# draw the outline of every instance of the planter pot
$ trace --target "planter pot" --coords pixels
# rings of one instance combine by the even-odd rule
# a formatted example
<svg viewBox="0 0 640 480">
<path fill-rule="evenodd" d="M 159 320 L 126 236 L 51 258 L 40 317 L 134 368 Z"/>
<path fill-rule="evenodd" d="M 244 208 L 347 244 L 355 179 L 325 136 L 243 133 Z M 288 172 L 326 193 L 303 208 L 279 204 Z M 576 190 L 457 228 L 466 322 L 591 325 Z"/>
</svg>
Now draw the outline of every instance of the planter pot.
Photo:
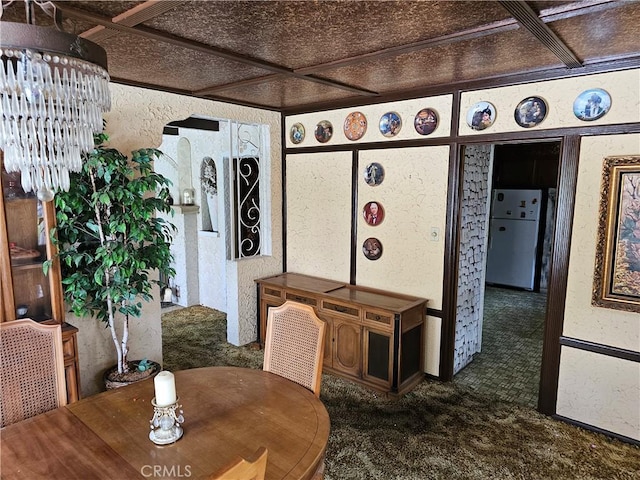
<svg viewBox="0 0 640 480">
<path fill-rule="evenodd" d="M 161 370 L 161 366 L 157 362 L 149 361 L 150 367 L 141 373 L 137 368 L 140 361 L 129 361 L 130 369 L 130 373 L 123 375 L 118 375 L 117 370 L 117 365 L 112 367 L 105 371 L 103 378 L 104 383 L 107 390 L 118 388 L 133 383 L 155 377 Z"/>
</svg>

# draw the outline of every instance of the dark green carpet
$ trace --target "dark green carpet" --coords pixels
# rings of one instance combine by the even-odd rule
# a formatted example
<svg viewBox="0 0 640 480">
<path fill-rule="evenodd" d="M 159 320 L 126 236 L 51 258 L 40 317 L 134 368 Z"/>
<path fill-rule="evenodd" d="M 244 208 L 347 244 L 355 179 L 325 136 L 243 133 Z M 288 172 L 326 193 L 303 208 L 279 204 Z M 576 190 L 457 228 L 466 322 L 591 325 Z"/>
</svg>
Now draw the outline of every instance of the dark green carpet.
<svg viewBox="0 0 640 480">
<path fill-rule="evenodd" d="M 575 480 L 638 480 L 640 476 L 640 448 L 565 424 L 539 414 L 535 410 L 483 396 L 459 385 L 426 380 L 414 390 L 398 400 L 391 399 L 326 373 L 323 377 L 321 398 L 331 417 L 331 432 L 327 451 L 326 480 L 376 479 L 421 480 L 427 479 L 460 480 L 488 479 Z M 166 313 L 162 316 L 164 368 L 174 370 L 216 365 L 228 365 L 256 368 L 262 367 L 262 351 L 247 347 L 235 347 L 226 342 L 226 319 L 224 314 L 204 307 L 197 306 Z"/>
</svg>

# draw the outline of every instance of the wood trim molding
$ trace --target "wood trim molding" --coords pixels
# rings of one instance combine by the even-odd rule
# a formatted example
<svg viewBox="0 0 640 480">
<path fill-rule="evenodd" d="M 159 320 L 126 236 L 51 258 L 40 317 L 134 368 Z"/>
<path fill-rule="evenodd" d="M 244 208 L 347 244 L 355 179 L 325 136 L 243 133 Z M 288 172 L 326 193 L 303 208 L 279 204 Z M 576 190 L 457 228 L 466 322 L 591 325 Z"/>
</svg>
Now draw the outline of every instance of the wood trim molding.
<svg viewBox="0 0 640 480">
<path fill-rule="evenodd" d="M 0 297 L 2 300 L 2 307 L 0 310 L 0 323 L 6 321 L 15 319 L 15 301 L 12 293 L 13 289 L 12 272 L 9 251 L 8 232 L 7 232 L 4 196 L 2 183 L 0 180 L 0 275 Z M 3 155 L 0 151 L 0 172 L 4 169 L 3 164 Z"/>
<path fill-rule="evenodd" d="M 282 271 L 287 272 L 287 187 L 286 183 L 287 179 L 286 175 L 287 159 L 288 152 L 283 148 L 281 148 L 281 194 L 282 202 L 281 206 L 282 224 L 281 230 L 282 238 Z M 281 145 L 286 145 L 287 132 L 284 127 L 286 125 L 285 116 L 281 113 Z M 258 318 L 260 314 L 258 310 Z M 258 307 L 260 304 L 258 301 Z"/>
<path fill-rule="evenodd" d="M 638 446 L 640 446 L 640 441 L 633 438 L 618 434 L 614 432 L 599 428 L 592 425 L 588 424 L 559 415 L 555 414 L 550 416 L 556 420 L 560 421 L 579 427 L 583 429 L 601 434 L 605 436 L 617 439 L 623 442 Z"/>
<path fill-rule="evenodd" d="M 543 343 L 543 352 L 538 407 L 539 412 L 549 415 L 556 414 L 557 395 L 560 359 L 560 339 L 563 329 L 569 259 L 578 170 L 580 143 L 580 136 L 574 135 L 564 138 L 559 169 L 559 177 L 557 193 L 557 216 L 555 224 L 547 304 L 546 321 Z"/>
<path fill-rule="evenodd" d="M 426 311 L 426 315 L 429 316 L 440 318 L 444 317 L 443 316 L 443 314 L 442 310 L 427 308 Z"/>
<path fill-rule="evenodd" d="M 359 154 L 359 150 L 354 150 L 352 153 L 352 176 L 351 181 L 352 185 L 351 189 L 352 193 L 351 204 L 351 241 L 350 264 L 350 284 L 355 286 L 357 278 L 357 261 L 356 259 L 358 254 L 357 235 L 357 227 L 359 215 L 358 198 L 358 182 L 359 174 L 358 170 Z"/>
<path fill-rule="evenodd" d="M 456 143 L 450 145 L 449 160 L 449 167 L 447 191 L 447 201 L 445 231 L 443 295 L 439 374 L 442 381 L 453 381 L 454 362 L 456 317 L 457 311 L 457 285 L 459 257 L 460 227 L 460 205 L 462 192 L 461 183 L 464 165 L 462 158 L 461 146 Z"/>
<path fill-rule="evenodd" d="M 581 350 L 629 361 L 640 363 L 640 352 L 634 351 L 597 343 L 569 337 L 561 336 L 560 339 L 560 345 Z"/>
</svg>

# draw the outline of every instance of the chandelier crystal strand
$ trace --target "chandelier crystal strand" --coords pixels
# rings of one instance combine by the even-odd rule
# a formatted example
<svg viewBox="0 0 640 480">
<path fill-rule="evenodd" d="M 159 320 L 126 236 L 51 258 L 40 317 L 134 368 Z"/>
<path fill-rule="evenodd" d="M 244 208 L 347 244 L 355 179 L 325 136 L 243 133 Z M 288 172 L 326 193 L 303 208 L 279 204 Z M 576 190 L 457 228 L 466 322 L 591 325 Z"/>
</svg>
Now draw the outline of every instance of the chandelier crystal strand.
<svg viewBox="0 0 640 480">
<path fill-rule="evenodd" d="M 56 190 L 69 190 L 69 172 L 79 172 L 82 166 L 82 155 L 93 148 L 93 135 L 102 131 L 102 114 L 110 109 L 109 76 L 105 68 L 84 60 L 56 53 L 41 53 L 28 48 L 10 48 L 0 47 L 3 62 L 0 71 L 0 86 L 2 113 L 0 125 L 0 147 L 5 153 L 4 165 L 7 172 L 21 172 L 22 189 L 26 192 L 37 191 L 40 200 L 50 200 Z"/>
</svg>

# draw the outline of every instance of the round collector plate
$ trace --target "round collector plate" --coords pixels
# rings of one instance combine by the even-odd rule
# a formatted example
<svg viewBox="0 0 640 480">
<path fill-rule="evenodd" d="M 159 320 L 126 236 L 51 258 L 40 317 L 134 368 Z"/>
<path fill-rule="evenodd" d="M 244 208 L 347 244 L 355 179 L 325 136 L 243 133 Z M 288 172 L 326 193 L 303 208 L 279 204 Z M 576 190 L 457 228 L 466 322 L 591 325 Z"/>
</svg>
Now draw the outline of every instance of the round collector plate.
<svg viewBox="0 0 640 480">
<path fill-rule="evenodd" d="M 547 106 L 545 101 L 539 97 L 528 97 L 519 103 L 514 112 L 514 116 L 516 123 L 522 127 L 527 128 L 534 127 L 543 121 L 547 114 Z"/>
<path fill-rule="evenodd" d="M 414 126 L 417 132 L 421 135 L 428 135 L 432 133 L 437 127 L 438 123 L 438 116 L 436 111 L 432 109 L 428 108 L 424 108 L 417 113 L 414 119 Z"/>
<path fill-rule="evenodd" d="M 468 111 L 466 119 L 468 125 L 475 130 L 482 130 L 492 125 L 496 117 L 496 111 L 494 105 L 489 102 L 482 101 L 473 105 Z"/>
<path fill-rule="evenodd" d="M 384 219 L 384 209 L 380 203 L 371 201 L 366 204 L 363 209 L 363 217 L 368 225 L 375 226 L 379 225 Z"/>
<path fill-rule="evenodd" d="M 367 121 L 365 115 L 360 112 L 355 111 L 349 114 L 345 119 L 343 128 L 346 137 L 350 140 L 354 141 L 360 139 L 365 134 L 367 127 Z"/>
<path fill-rule="evenodd" d="M 379 129 L 382 134 L 386 137 L 393 137 L 397 135 L 400 131 L 402 126 L 402 121 L 400 117 L 397 113 L 392 111 L 386 113 L 380 118 L 379 125 Z"/>
<path fill-rule="evenodd" d="M 305 136 L 305 130 L 304 126 L 300 123 L 296 123 L 291 126 L 290 132 L 290 139 L 293 144 L 300 144 L 304 140 Z"/>
<path fill-rule="evenodd" d="M 365 240 L 362 247 L 365 257 L 371 260 L 376 260 L 380 258 L 383 250 L 381 242 L 377 238 L 371 237 Z"/>
<path fill-rule="evenodd" d="M 333 125 L 328 121 L 324 120 L 319 122 L 316 126 L 314 133 L 316 140 L 321 143 L 325 143 L 329 141 L 333 134 Z"/>
<path fill-rule="evenodd" d="M 373 162 L 368 164 L 365 168 L 364 173 L 364 179 L 367 184 L 371 186 L 376 186 L 381 184 L 384 178 L 385 173 L 381 163 Z"/>
<path fill-rule="evenodd" d="M 579 119 L 585 121 L 591 121 L 599 119 L 607 113 L 611 106 L 611 97 L 605 90 L 599 89 L 590 89 L 583 92 L 575 99 L 573 107 L 574 115 Z"/>
</svg>

